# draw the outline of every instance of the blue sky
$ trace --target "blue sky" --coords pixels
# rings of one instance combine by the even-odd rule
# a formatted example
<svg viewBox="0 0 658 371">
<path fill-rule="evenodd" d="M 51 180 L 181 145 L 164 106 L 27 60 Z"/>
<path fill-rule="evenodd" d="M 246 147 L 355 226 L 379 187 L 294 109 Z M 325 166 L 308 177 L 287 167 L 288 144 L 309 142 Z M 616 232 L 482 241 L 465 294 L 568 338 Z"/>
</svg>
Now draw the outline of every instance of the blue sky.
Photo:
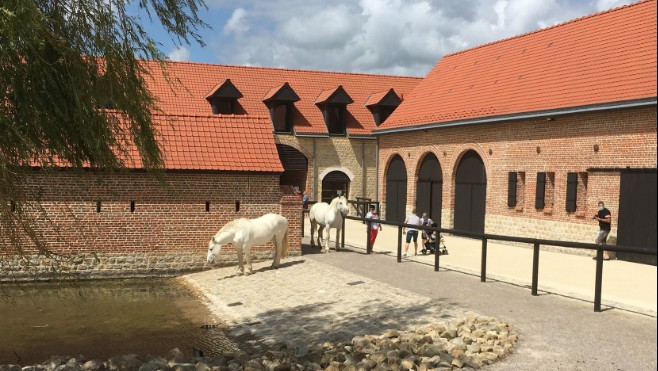
<svg viewBox="0 0 658 371">
<path fill-rule="evenodd" d="M 207 46 L 203 47 L 196 44 L 176 46 L 162 30 L 159 25 L 144 21 L 143 25 L 154 39 L 162 44 L 161 48 L 172 60 L 222 64 L 367 73 L 424 76 L 446 54 L 550 26 L 579 17 L 635 2 L 634 0 L 373 0 L 335 0 L 330 2 L 317 0 L 247 0 L 241 1 L 219 0 L 205 0 L 208 9 L 201 12 L 201 18 L 213 28 L 200 30 Z"/>
</svg>

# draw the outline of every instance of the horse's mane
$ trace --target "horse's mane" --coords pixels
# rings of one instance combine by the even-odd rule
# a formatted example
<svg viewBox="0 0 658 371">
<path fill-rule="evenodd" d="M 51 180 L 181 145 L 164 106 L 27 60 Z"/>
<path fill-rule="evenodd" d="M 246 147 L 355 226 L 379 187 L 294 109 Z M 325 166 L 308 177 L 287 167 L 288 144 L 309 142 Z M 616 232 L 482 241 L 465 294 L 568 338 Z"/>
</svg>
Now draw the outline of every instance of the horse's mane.
<svg viewBox="0 0 658 371">
<path fill-rule="evenodd" d="M 331 201 L 330 206 L 335 207 L 336 205 L 340 200 L 341 196 L 335 198 Z"/>
<path fill-rule="evenodd" d="M 224 225 L 218 232 L 218 234 L 226 232 L 234 232 L 238 231 L 241 227 L 240 226 L 244 221 L 248 221 L 248 219 L 244 218 L 240 218 L 231 221 Z"/>
</svg>

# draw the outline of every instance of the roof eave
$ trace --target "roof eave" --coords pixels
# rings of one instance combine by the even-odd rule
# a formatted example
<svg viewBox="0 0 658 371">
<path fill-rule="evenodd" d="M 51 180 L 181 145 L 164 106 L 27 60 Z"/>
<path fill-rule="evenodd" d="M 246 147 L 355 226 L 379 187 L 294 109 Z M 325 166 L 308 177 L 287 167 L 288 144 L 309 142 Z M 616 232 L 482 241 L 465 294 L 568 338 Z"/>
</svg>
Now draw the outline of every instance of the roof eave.
<svg viewBox="0 0 658 371">
<path fill-rule="evenodd" d="M 580 106 L 549 110 L 535 111 L 504 115 L 482 117 L 470 119 L 448 121 L 444 122 L 434 122 L 410 126 L 390 128 L 390 129 L 373 130 L 372 134 L 377 135 L 397 133 L 448 127 L 470 125 L 508 121 L 514 121 L 528 119 L 545 118 L 575 114 L 621 109 L 639 108 L 657 105 L 657 97 L 639 99 Z"/>
</svg>

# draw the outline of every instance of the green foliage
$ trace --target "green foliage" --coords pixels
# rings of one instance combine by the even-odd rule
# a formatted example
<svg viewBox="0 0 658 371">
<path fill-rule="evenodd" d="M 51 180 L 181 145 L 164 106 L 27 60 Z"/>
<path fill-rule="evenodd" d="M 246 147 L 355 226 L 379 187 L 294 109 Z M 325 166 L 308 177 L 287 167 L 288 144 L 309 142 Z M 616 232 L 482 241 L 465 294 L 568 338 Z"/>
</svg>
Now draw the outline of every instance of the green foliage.
<svg viewBox="0 0 658 371">
<path fill-rule="evenodd" d="M 19 235 L 27 236 L 40 247 L 39 239 L 29 227 L 27 213 L 12 206 L 25 200 L 21 185 L 27 172 L 36 166 L 43 169 L 64 167 L 80 170 L 84 168 L 111 170 L 124 168 L 139 159 L 146 169 L 158 171 L 164 166 L 151 116 L 157 110 L 154 99 L 145 85 L 149 72 L 139 60 L 157 60 L 162 62 L 166 59 L 158 44 L 148 36 L 140 25 L 142 16 L 161 23 L 177 45 L 194 41 L 203 44 L 196 30 L 207 26 L 198 16 L 199 7 L 205 7 L 203 0 L 137 0 L 130 4 L 125 0 L 1 0 L 0 8 L 0 219 L 0 253 L 20 252 Z M 131 158 L 128 150 L 136 147 L 140 159 Z"/>
</svg>

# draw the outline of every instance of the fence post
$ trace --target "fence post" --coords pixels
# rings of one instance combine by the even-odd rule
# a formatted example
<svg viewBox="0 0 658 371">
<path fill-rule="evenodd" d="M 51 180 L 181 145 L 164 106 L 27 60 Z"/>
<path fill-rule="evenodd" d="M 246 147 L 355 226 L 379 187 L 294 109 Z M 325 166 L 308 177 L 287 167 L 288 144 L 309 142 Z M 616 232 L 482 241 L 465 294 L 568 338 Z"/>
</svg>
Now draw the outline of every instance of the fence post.
<svg viewBox="0 0 658 371">
<path fill-rule="evenodd" d="M 532 284 L 531 293 L 534 297 L 538 295 L 538 280 L 539 258 L 540 244 L 537 242 L 534 243 L 533 254 L 533 261 Z"/>
<path fill-rule="evenodd" d="M 598 250 L 597 248 L 596 263 L 595 288 L 594 303 L 594 312 L 601 312 L 601 302 L 602 280 L 603 258 L 603 251 L 600 247 Z"/>
<path fill-rule="evenodd" d="M 372 246 L 370 237 L 371 229 L 371 223 L 370 221 L 366 221 L 366 227 L 367 225 L 366 231 L 366 235 L 367 247 L 366 252 L 367 250 L 367 254 L 371 254 L 372 250 Z"/>
<path fill-rule="evenodd" d="M 400 262 L 402 261 L 402 227 L 400 226 L 398 226 L 398 233 L 397 252 L 397 261 Z"/>
<path fill-rule="evenodd" d="M 487 238 L 483 238 L 482 241 L 482 246 L 481 267 L 481 276 L 480 278 L 481 282 L 486 282 L 486 276 L 487 256 Z"/>
<path fill-rule="evenodd" d="M 440 238 L 440 233 L 437 232 L 437 237 L 435 241 L 435 252 L 434 250 L 435 256 L 434 269 L 437 273 L 439 270 L 440 250 L 440 242 L 441 236 Z M 433 231 L 426 231 L 429 233 L 433 233 Z M 424 245 L 423 248 L 425 248 Z"/>
</svg>

